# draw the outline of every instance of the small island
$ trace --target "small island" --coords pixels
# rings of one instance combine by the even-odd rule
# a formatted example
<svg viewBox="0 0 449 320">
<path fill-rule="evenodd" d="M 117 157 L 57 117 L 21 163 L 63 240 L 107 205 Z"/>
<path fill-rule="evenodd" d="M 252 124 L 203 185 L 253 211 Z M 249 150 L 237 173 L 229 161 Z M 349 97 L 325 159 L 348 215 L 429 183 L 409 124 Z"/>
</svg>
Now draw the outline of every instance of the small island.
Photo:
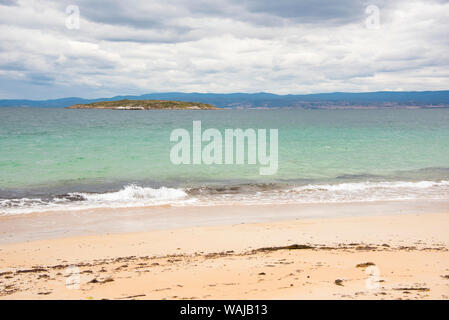
<svg viewBox="0 0 449 320">
<path fill-rule="evenodd" d="M 133 100 L 123 99 L 125 100 L 107 101 L 103 101 L 85 104 L 76 104 L 66 108 L 69 109 L 99 109 L 122 110 L 218 110 L 218 108 L 210 104 L 191 102 L 176 101 L 160 100 Z"/>
</svg>

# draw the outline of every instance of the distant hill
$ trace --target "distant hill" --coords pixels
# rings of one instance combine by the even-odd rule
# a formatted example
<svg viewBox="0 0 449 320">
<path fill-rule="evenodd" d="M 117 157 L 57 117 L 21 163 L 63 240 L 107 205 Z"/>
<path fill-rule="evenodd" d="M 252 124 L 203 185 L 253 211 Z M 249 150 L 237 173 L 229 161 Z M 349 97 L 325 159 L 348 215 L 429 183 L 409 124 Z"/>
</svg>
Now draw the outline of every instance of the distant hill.
<svg viewBox="0 0 449 320">
<path fill-rule="evenodd" d="M 181 101 L 187 102 L 194 101 L 198 103 L 211 104 L 221 108 L 275 108 L 279 107 L 302 108 L 396 108 L 412 107 L 421 108 L 449 107 L 449 90 L 442 91 L 402 92 L 393 92 L 389 91 L 360 93 L 346 93 L 342 92 L 299 95 L 279 95 L 268 93 L 235 93 L 227 94 L 205 93 L 181 93 L 177 92 L 167 93 L 154 93 L 137 96 L 117 96 L 110 98 L 86 99 L 73 97 L 69 98 L 34 101 L 36 100 L 0 100 L 0 107 L 15 107 L 19 106 L 30 107 L 38 107 L 63 108 L 78 104 L 86 104 L 104 101 L 114 101 L 126 99 L 131 100 L 158 100 Z"/>
<path fill-rule="evenodd" d="M 122 99 L 124 100 L 104 101 L 85 104 L 76 104 L 66 108 L 71 109 L 101 109 L 124 110 L 214 110 L 219 109 L 214 106 L 210 104 L 199 103 L 195 102 L 172 101 L 164 100 L 134 100 Z"/>
</svg>

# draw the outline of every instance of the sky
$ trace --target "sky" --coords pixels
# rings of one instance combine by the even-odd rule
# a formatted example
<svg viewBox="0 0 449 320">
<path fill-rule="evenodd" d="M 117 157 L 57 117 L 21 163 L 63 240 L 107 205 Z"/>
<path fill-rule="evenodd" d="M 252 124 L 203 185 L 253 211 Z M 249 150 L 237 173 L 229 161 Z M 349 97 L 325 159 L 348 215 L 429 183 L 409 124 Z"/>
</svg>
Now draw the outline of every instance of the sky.
<svg viewBox="0 0 449 320">
<path fill-rule="evenodd" d="M 0 0 L 0 99 L 43 99 L 69 97 L 97 98 L 128 94 L 136 95 L 157 92 L 210 92 L 219 93 L 242 92 L 268 92 L 280 94 L 301 94 L 338 91 L 355 92 L 390 90 L 398 91 L 449 90 L 449 0 L 387 0 L 371 1 L 345 0 L 278 0 L 274 1 L 254 0 L 149 0 L 145 1 L 93 0 Z"/>
</svg>

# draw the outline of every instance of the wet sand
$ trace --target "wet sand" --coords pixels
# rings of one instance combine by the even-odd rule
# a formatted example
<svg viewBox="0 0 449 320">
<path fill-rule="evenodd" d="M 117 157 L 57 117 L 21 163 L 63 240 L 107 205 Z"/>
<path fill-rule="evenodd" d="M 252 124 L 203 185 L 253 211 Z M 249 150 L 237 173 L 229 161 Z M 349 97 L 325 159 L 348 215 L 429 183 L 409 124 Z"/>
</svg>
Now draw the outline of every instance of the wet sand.
<svg viewBox="0 0 449 320">
<path fill-rule="evenodd" d="M 149 229 L 143 232 L 125 232 L 126 228 L 111 234 L 102 233 L 109 228 L 99 229 L 96 235 L 52 236 L 32 241 L 5 241 L 0 246 L 0 299 L 238 299 L 449 299 L 449 211 L 447 206 L 438 203 L 432 212 L 425 206 L 413 206 L 419 213 L 408 211 L 397 212 L 395 205 L 391 207 L 396 214 L 381 214 L 376 210 L 366 210 L 357 216 L 314 218 L 298 217 L 305 207 L 270 206 L 264 209 L 273 216 L 281 211 L 283 219 L 254 223 L 229 223 L 230 220 L 216 220 L 215 224 L 187 227 L 180 224 L 172 228 Z M 260 217 L 265 214 L 256 206 L 226 208 L 228 216 L 236 216 L 243 211 L 247 217 Z M 22 219 L 45 219 L 54 213 L 17 218 L 0 219 L 3 236 L 7 235 L 5 225 L 16 223 Z M 197 209 L 196 213 L 199 217 L 206 209 L 217 218 L 223 208 L 210 207 Z M 177 214 L 187 213 L 187 217 L 194 216 L 195 211 L 182 211 L 186 208 L 170 208 Z M 338 207 L 327 206 L 326 210 L 342 210 Z M 361 207 L 354 205 L 352 211 Z M 37 229 L 29 228 L 31 233 Z M 448 213 L 441 213 L 444 208 Z"/>
<path fill-rule="evenodd" d="M 299 204 L 265 205 L 232 205 L 210 206 L 156 206 L 152 207 L 95 209 L 79 211 L 58 211 L 7 216 L 0 216 L 0 244 L 90 235 L 128 233 L 161 230 L 172 230 L 182 228 L 205 226 L 230 225 L 235 224 L 285 221 L 299 219 L 372 216 L 406 214 L 449 213 L 449 200 L 420 200 L 418 201 L 383 201 L 363 202 Z"/>
</svg>

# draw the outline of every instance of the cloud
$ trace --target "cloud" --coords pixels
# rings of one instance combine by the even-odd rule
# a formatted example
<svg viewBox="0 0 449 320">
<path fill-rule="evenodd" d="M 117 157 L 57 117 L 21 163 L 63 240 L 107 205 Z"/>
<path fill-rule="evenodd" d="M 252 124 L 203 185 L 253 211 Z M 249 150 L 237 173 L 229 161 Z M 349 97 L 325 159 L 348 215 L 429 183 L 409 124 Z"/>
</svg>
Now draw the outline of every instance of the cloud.
<svg viewBox="0 0 449 320">
<path fill-rule="evenodd" d="M 9 6 L 13 6 L 17 5 L 17 0 L 0 0 L 0 5 Z"/>
<path fill-rule="evenodd" d="M 315 0 L 293 1 L 286 0 L 270 1 L 244 0 L 242 3 L 249 12 L 258 13 L 263 13 L 274 16 L 290 19 L 300 23 L 317 24 L 329 23 L 329 22 L 341 24 L 353 22 L 359 19 L 363 19 L 364 11 L 366 7 L 366 1 L 352 0 L 328 1 L 330 0 Z"/>
<path fill-rule="evenodd" d="M 0 98 L 51 98 L 67 96 L 93 97 L 173 91 L 195 92 L 245 92 L 304 93 L 338 91 L 413 90 L 449 89 L 449 36 L 449 1 L 414 0 L 374 1 L 380 12 L 378 29 L 366 25 L 367 14 L 364 9 L 373 2 L 341 0 L 299 1 L 222 0 L 212 1 L 164 0 L 142 1 L 96 1 L 2 0 L 0 7 Z M 66 7 L 76 2 L 80 10 L 80 29 L 66 29 Z"/>
</svg>

